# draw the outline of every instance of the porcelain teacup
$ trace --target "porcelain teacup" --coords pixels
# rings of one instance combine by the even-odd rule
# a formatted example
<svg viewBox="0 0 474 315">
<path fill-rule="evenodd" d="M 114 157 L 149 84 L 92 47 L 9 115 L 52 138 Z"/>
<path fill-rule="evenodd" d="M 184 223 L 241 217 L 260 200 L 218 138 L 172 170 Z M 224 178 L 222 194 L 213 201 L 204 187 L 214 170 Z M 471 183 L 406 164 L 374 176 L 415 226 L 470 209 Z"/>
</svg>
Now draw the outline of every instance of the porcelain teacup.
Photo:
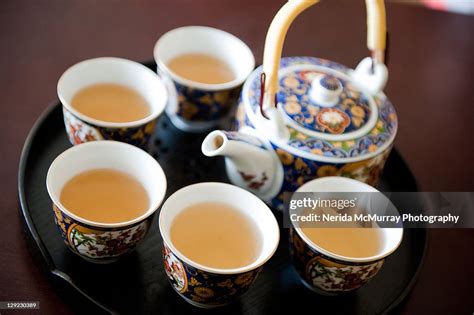
<svg viewBox="0 0 474 315">
<path fill-rule="evenodd" d="M 167 183 L 165 175 L 157 161 L 144 151 L 134 146 L 125 143 L 114 141 L 93 141 L 74 146 L 60 154 L 52 163 L 48 171 L 46 181 L 47 190 L 52 201 L 54 220 L 60 234 L 67 247 L 85 260 L 96 263 L 111 263 L 135 248 L 144 238 L 150 227 L 155 212 L 161 204 L 166 192 Z M 74 176 L 85 171 L 103 168 L 112 169 L 124 172 L 135 177 L 144 187 L 149 197 L 149 208 L 141 215 L 126 222 L 114 223 L 104 223 L 88 220 L 73 213 L 62 204 L 60 200 L 61 191 L 65 184 Z"/>
<path fill-rule="evenodd" d="M 255 67 L 255 60 L 251 50 L 244 42 L 235 36 L 219 29 L 203 26 L 186 26 L 171 30 L 160 37 L 154 48 L 154 57 L 157 64 L 157 70 L 161 77 L 165 79 L 170 97 L 166 108 L 166 112 L 173 124 L 178 128 L 185 131 L 198 132 L 204 131 L 213 127 L 228 114 L 233 106 L 237 101 L 243 83 Z M 190 53 L 203 54 L 214 57 L 226 62 L 235 73 L 235 77 L 232 81 L 216 84 L 210 84 L 192 81 L 176 74 L 168 66 L 169 61 L 175 57 Z"/>
<path fill-rule="evenodd" d="M 60 78 L 57 85 L 58 96 L 63 106 L 64 123 L 70 141 L 73 145 L 96 140 L 113 140 L 120 141 L 135 145 L 143 149 L 148 149 L 150 139 L 155 129 L 157 119 L 164 109 L 168 98 L 165 86 L 161 79 L 153 71 L 141 64 L 130 60 L 112 57 L 102 57 L 82 61 L 72 66 L 65 71 Z M 139 120 L 127 122 L 110 122 L 96 119 L 88 116 L 76 110 L 71 104 L 73 98 L 82 88 L 101 83 L 107 83 L 118 84 L 134 90 L 144 97 L 150 108 L 150 113 L 146 117 Z"/>
<path fill-rule="evenodd" d="M 304 234 L 300 226 L 291 220 L 292 227 L 290 231 L 290 252 L 293 264 L 301 278 L 303 284 L 311 290 L 324 295 L 335 295 L 355 290 L 363 286 L 380 271 L 386 258 L 396 250 L 402 241 L 403 233 L 403 228 L 398 227 L 384 228 L 380 227 L 382 235 L 382 244 L 381 249 L 376 255 L 369 257 L 349 257 L 331 252 L 315 243 Z M 298 189 L 296 193 L 326 192 L 375 193 L 379 192 L 374 187 L 353 179 L 341 177 L 324 177 L 307 182 Z"/>
<path fill-rule="evenodd" d="M 192 305 L 204 308 L 211 308 L 228 304 L 234 300 L 249 289 L 262 269 L 264 263 L 274 254 L 279 242 L 279 227 L 274 215 L 264 202 L 254 195 L 238 187 L 229 184 L 208 182 L 191 185 L 178 190 L 165 201 L 161 210 L 159 220 L 159 227 L 163 240 L 163 258 L 165 270 L 171 285 L 178 294 Z M 249 218 L 259 230 L 261 247 L 260 252 L 257 257 L 251 264 L 237 268 L 229 269 L 222 269 L 210 267 L 197 263 L 184 255 L 174 246 L 170 231 L 174 218 L 186 208 L 199 202 L 216 202 L 228 204 Z"/>
</svg>

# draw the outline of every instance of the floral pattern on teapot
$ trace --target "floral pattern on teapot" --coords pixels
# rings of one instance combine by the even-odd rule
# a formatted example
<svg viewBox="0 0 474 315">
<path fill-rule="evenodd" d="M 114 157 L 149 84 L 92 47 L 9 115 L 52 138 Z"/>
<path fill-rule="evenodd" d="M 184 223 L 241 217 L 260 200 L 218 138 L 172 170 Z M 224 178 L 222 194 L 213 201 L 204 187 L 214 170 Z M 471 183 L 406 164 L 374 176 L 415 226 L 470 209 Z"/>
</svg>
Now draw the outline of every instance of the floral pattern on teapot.
<svg viewBox="0 0 474 315">
<path fill-rule="evenodd" d="M 291 119 L 307 129 L 313 130 L 324 133 L 339 134 L 356 130 L 366 124 L 371 113 L 367 98 L 349 83 L 344 80 L 332 76 L 333 80 L 339 80 L 343 90 L 339 98 L 340 103 L 337 107 L 327 108 L 319 105 L 310 99 L 309 95 L 312 88 L 312 82 L 316 77 L 324 75 L 324 72 L 313 70 L 303 70 L 289 73 L 284 76 L 280 79 L 280 88 L 277 99 L 282 105 L 287 116 Z"/>
<path fill-rule="evenodd" d="M 284 192 L 296 190 L 305 183 L 313 179 L 328 176 L 340 176 L 355 179 L 373 186 L 377 184 L 386 161 L 389 155 L 391 148 L 388 149 L 382 154 L 370 159 L 352 163 L 342 164 L 325 163 L 303 158 L 292 154 L 280 148 L 275 148 L 278 155 L 282 163 L 284 171 L 284 181 L 281 190 L 277 197 L 273 199 L 272 205 L 280 210 L 283 206 Z"/>
<path fill-rule="evenodd" d="M 312 154 L 333 157 L 355 157 L 370 152 L 374 152 L 393 140 L 398 124 L 398 120 L 394 107 L 383 94 L 372 96 L 379 112 L 379 116 L 375 125 L 367 134 L 355 139 L 344 141 L 333 141 L 317 139 L 288 126 L 290 133 L 289 146 Z M 367 101 L 351 84 L 347 84 L 341 96 L 342 102 L 340 106 L 344 109 L 344 113 L 338 113 L 342 117 L 322 119 L 324 125 L 333 125 L 335 129 L 343 129 L 347 116 L 351 121 L 352 126 L 362 126 L 370 113 L 367 105 Z M 259 76 L 254 76 L 247 91 L 248 95 L 242 95 L 237 112 L 234 126 L 237 130 L 246 125 L 253 126 L 246 112 L 244 97 L 248 99 L 250 107 L 253 112 L 259 111 L 260 93 L 260 83 Z M 313 57 L 287 57 L 281 59 L 281 68 L 304 64 L 327 67 L 345 74 L 349 73 L 350 69 L 338 63 Z M 302 98 L 303 91 L 307 92 L 308 83 L 304 83 L 304 89 L 294 88 L 301 96 L 286 96 L 285 100 L 291 102 L 290 111 L 296 117 L 308 116 L 311 108 L 315 108 L 313 114 L 317 115 L 320 110 L 313 105 L 304 109 L 306 113 L 301 113 L 302 109 L 300 105 L 290 101 Z M 300 76 L 308 76 L 307 72 L 301 71 Z M 307 77 L 299 80 L 308 81 Z M 291 83 L 289 87 L 295 87 Z M 320 150 L 322 146 L 325 150 Z M 332 132 L 337 134 L 340 132 Z"/>
</svg>

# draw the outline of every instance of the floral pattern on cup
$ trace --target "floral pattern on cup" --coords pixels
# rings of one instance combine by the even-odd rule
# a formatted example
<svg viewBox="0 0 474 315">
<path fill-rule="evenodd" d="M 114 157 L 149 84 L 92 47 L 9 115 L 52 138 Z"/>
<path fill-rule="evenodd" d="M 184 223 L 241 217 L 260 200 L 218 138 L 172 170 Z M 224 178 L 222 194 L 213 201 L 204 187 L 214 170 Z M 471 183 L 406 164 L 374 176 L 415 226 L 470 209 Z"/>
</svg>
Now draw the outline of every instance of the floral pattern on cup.
<svg viewBox="0 0 474 315">
<path fill-rule="evenodd" d="M 239 274 L 216 274 L 201 270 L 191 266 L 182 261 L 164 244 L 162 253 L 166 273 L 171 284 L 176 291 L 189 302 L 194 305 L 206 308 L 216 307 L 228 304 L 247 290 L 252 284 L 260 272 L 263 267 L 259 267 L 254 270 Z"/>
<path fill-rule="evenodd" d="M 81 120 L 77 118 L 64 107 L 63 108 L 63 113 L 64 121 L 69 140 L 71 144 L 75 145 L 90 141 L 103 140 L 103 138 L 96 126 L 95 127 L 85 123 Z"/>
<path fill-rule="evenodd" d="M 224 90 L 212 91 L 207 91 L 182 85 L 174 81 L 174 84 L 178 93 L 178 105 L 176 109 L 176 115 L 183 119 L 193 122 L 203 122 L 216 121 L 226 116 L 231 108 L 237 101 L 241 87 Z"/>
<path fill-rule="evenodd" d="M 173 287 L 177 292 L 182 292 L 186 291 L 187 287 L 187 279 L 185 270 L 183 265 L 180 260 L 175 257 L 171 252 L 167 246 L 163 246 L 163 259 L 165 270 L 169 280 Z"/>
<path fill-rule="evenodd" d="M 120 256 L 134 249 L 145 236 L 150 226 L 151 217 L 134 225 L 121 228 L 104 228 L 92 227 L 82 223 L 72 218 L 60 210 L 57 206 L 53 204 L 54 220 L 65 244 L 74 252 L 85 258 L 88 258 L 96 262 L 111 262 L 115 260 Z"/>
<path fill-rule="evenodd" d="M 66 130 L 71 144 L 75 145 L 90 141 L 103 140 L 114 140 L 128 143 L 136 146 L 142 149 L 147 150 L 151 138 L 155 130 L 157 120 L 153 120 L 143 125 L 137 127 L 119 128 L 110 128 L 95 126 L 80 119 L 75 116 L 63 106 L 63 113 Z"/>
<path fill-rule="evenodd" d="M 384 260 L 380 260 L 366 263 L 351 263 L 337 260 L 324 255 L 309 247 L 300 237 L 293 227 L 290 231 L 290 252 L 293 263 L 297 271 L 307 286 L 320 293 L 335 294 L 352 291 L 359 288 L 373 278 L 382 267 Z"/>
</svg>

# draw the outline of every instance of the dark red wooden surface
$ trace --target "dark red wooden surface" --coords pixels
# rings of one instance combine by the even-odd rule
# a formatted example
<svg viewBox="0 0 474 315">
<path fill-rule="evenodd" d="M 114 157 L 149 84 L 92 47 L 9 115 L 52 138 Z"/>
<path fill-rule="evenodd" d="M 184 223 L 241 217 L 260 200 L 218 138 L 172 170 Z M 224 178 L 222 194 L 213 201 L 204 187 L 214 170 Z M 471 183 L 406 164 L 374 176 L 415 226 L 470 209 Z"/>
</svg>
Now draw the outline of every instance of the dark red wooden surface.
<svg viewBox="0 0 474 315">
<path fill-rule="evenodd" d="M 41 303 L 40 313 L 72 313 L 72 308 L 59 297 L 47 278 L 33 262 L 24 240 L 17 198 L 17 171 L 21 149 L 27 133 L 38 116 L 56 96 L 56 81 L 65 69 L 80 60 L 100 56 L 117 56 L 137 60 L 152 59 L 152 47 L 159 36 L 168 30 L 183 25 L 207 25 L 220 28 L 240 36 L 252 49 L 259 64 L 261 60 L 266 29 L 283 0 L 241 0 L 135 1 L 49 0 L 29 1 L 1 0 L 0 5 L 0 143 L 1 173 L 0 192 L 0 300 L 35 300 Z M 397 108 L 400 124 L 396 145 L 416 176 L 423 191 L 474 191 L 474 162 L 473 137 L 474 101 L 473 93 L 474 17 L 431 11 L 414 5 L 389 2 L 387 6 L 389 29 L 391 33 L 390 77 L 386 92 Z M 413 291 L 399 311 L 410 313 L 456 313 L 473 314 L 474 278 L 472 263 L 474 230 L 432 230 L 425 264 Z M 367 53 L 365 45 L 365 10 L 362 1 L 325 1 L 304 13 L 290 28 L 283 55 L 309 55 L 331 59 L 353 67 Z"/>
</svg>

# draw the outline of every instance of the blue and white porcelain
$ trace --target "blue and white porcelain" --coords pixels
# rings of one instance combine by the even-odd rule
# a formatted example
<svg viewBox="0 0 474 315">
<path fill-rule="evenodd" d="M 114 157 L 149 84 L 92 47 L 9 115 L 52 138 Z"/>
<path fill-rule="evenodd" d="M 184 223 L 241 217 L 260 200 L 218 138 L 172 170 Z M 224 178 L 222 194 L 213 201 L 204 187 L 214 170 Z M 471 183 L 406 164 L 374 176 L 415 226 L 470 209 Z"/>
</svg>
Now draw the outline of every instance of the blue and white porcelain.
<svg viewBox="0 0 474 315">
<path fill-rule="evenodd" d="M 227 173 L 231 182 L 247 189 L 277 208 L 282 208 L 284 191 L 294 191 L 304 183 L 315 178 L 327 176 L 341 176 L 353 178 L 372 185 L 376 185 L 397 133 L 397 116 L 393 106 L 382 91 L 389 76 L 385 65 L 376 58 L 366 57 L 354 70 L 333 61 L 312 57 L 291 57 L 281 58 L 281 47 L 275 44 L 281 35 L 284 39 L 287 28 L 281 26 L 283 20 L 281 14 L 295 15 L 317 1 L 289 1 L 276 17 L 267 35 L 263 65 L 255 70 L 244 84 L 235 120 L 234 132 L 212 131 L 202 143 L 202 152 L 208 156 L 225 155 Z"/>
<path fill-rule="evenodd" d="M 166 274 L 174 290 L 184 299 L 192 305 L 204 308 L 212 308 L 226 305 L 234 301 L 251 287 L 267 260 L 271 258 L 278 246 L 280 234 L 278 224 L 271 210 L 256 196 L 240 188 L 230 184 L 207 182 L 192 185 L 182 188 L 168 198 L 161 209 L 159 220 L 159 227 L 163 242 L 163 261 Z M 228 204 L 254 222 L 259 231 L 260 239 L 256 241 L 261 244 L 260 252 L 255 261 L 248 265 L 230 269 L 215 268 L 203 265 L 194 261 L 182 253 L 173 244 L 170 231 L 173 220 L 181 211 L 194 204 L 203 202 L 216 202 Z"/>
<path fill-rule="evenodd" d="M 157 72 L 165 80 L 170 97 L 165 111 L 173 124 L 178 128 L 185 131 L 198 132 L 208 130 L 213 127 L 229 114 L 231 110 L 237 103 L 243 82 L 254 69 L 255 63 L 254 57 L 250 49 L 242 40 L 231 34 L 221 30 L 204 26 L 187 26 L 174 29 L 161 36 L 154 48 L 154 57 L 157 64 Z M 231 67 L 236 76 L 234 80 L 225 83 L 215 84 L 210 84 L 192 81 L 182 77 L 173 72 L 167 65 L 170 60 L 177 56 L 190 53 L 196 53 L 209 55 L 224 61 Z"/>
</svg>

